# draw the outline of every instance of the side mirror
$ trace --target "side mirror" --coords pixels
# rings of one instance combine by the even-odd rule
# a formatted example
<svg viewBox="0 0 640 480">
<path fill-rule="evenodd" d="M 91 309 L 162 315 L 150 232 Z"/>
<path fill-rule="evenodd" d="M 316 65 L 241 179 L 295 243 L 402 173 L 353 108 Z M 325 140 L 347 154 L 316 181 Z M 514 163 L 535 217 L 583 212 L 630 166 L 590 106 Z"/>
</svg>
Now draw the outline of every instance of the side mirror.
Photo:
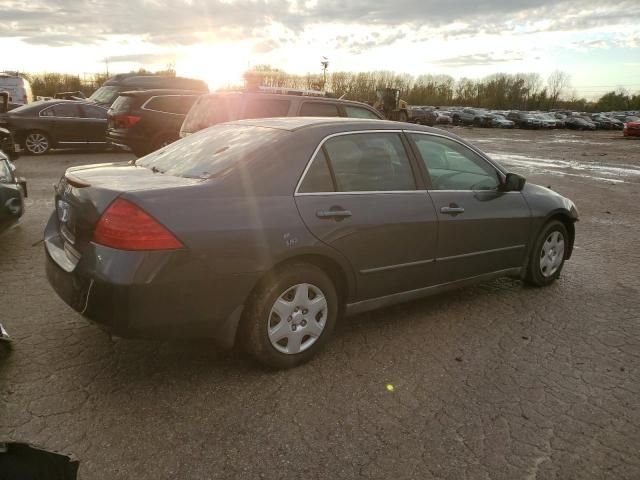
<svg viewBox="0 0 640 480">
<path fill-rule="evenodd" d="M 507 173 L 504 182 L 503 182 L 501 190 L 506 192 L 513 191 L 521 191 L 524 187 L 526 180 L 523 176 L 513 173 Z"/>
</svg>

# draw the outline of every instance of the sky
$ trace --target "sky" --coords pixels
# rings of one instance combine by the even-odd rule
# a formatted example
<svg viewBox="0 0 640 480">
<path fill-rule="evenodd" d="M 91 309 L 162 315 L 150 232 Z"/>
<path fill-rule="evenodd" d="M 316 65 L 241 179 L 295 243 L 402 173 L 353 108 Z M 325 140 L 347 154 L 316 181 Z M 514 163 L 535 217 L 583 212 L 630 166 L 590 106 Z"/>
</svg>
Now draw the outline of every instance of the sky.
<svg viewBox="0 0 640 480">
<path fill-rule="evenodd" d="M 321 57 L 329 58 L 329 71 L 389 70 L 412 74 L 447 74 L 457 78 L 478 78 L 494 73 L 539 72 L 544 79 L 554 70 L 562 70 L 571 76 L 571 91 L 591 99 L 613 89 L 624 88 L 631 92 L 640 91 L 640 7 L 637 1 L 547 0 L 131 0 L 0 0 L 0 70 L 39 72 L 51 71 L 87 74 L 106 71 L 117 73 L 139 68 L 162 69 L 172 62 L 180 75 L 205 79 L 212 89 L 241 82 L 242 73 L 253 65 L 268 64 L 292 73 L 319 73 Z"/>
</svg>

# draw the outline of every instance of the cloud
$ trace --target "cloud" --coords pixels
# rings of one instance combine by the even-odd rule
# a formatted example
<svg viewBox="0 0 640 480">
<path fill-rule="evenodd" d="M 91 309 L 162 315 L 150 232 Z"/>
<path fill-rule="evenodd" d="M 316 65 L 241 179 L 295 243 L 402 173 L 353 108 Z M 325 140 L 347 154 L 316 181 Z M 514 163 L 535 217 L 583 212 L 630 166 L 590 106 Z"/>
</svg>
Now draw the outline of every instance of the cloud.
<svg viewBox="0 0 640 480">
<path fill-rule="evenodd" d="M 441 28 L 448 37 L 473 35 L 485 31 L 499 32 L 530 28 L 549 30 L 577 30 L 629 23 L 630 13 L 637 11 L 637 2 L 625 0 L 604 4 L 598 0 L 452 0 L 397 0 L 390 2 L 375 0 L 319 0 L 312 4 L 299 0 L 96 0 L 81 3 L 74 0 L 34 0 L 28 3 L 11 0 L 0 0 L 0 31 L 4 37 L 22 37 L 29 43 L 53 46 L 96 43 L 108 36 L 117 35 L 139 36 L 157 45 L 190 45 L 206 39 L 253 38 L 260 41 L 255 48 L 264 52 L 269 51 L 267 29 L 276 24 L 297 35 L 312 25 L 359 25 L 375 30 L 369 37 L 336 39 L 337 45 L 353 52 L 395 42 L 394 35 L 374 36 L 378 30 L 388 29 L 400 37 Z M 457 22 L 464 23 L 464 27 L 447 31 L 445 27 Z"/>
<path fill-rule="evenodd" d="M 495 53 L 480 53 L 457 56 L 433 61 L 432 63 L 445 67 L 460 67 L 479 66 L 521 61 L 525 58 L 521 52 L 508 51 L 497 54 Z"/>
<path fill-rule="evenodd" d="M 145 53 L 121 55 L 108 57 L 109 63 L 139 63 L 144 65 L 155 64 L 165 64 L 173 62 L 180 58 L 182 54 L 175 52 L 170 52 L 168 53 Z"/>
</svg>

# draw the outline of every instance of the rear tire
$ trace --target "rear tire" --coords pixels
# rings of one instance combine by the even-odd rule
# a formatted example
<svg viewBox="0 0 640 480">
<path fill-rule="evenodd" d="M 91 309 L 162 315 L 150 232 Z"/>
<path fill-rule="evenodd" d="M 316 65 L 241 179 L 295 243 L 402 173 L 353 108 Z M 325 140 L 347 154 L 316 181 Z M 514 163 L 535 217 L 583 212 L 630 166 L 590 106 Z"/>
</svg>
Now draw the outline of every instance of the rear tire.
<svg viewBox="0 0 640 480">
<path fill-rule="evenodd" d="M 24 144 L 25 149 L 32 155 L 42 155 L 46 153 L 50 150 L 51 146 L 51 141 L 48 135 L 41 131 L 29 131 L 25 137 Z"/>
<path fill-rule="evenodd" d="M 274 272 L 258 289 L 252 297 L 244 314 L 239 334 L 239 340 L 245 350 L 261 363 L 275 369 L 287 369 L 303 364 L 312 358 L 324 345 L 332 334 L 338 315 L 338 297 L 335 286 L 326 273 L 316 266 L 304 263 L 292 263 L 281 269 Z"/>
<path fill-rule="evenodd" d="M 569 242 L 569 236 L 566 226 L 561 222 L 556 220 L 552 220 L 543 227 L 536 240 L 530 255 L 525 281 L 529 284 L 538 287 L 547 286 L 554 282 L 559 276 L 562 270 L 568 252 Z"/>
</svg>

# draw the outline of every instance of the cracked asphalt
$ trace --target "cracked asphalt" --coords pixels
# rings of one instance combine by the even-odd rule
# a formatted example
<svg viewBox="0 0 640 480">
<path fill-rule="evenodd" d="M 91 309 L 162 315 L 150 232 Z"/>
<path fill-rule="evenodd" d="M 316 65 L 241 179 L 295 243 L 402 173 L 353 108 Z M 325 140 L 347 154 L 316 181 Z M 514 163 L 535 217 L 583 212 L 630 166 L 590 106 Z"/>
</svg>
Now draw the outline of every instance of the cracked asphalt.
<svg viewBox="0 0 640 480">
<path fill-rule="evenodd" d="M 341 321 L 327 349 L 310 363 L 290 371 L 269 373 L 238 352 L 222 352 L 205 342 L 173 342 L 114 340 L 59 301 L 45 279 L 43 246 L 38 243 L 52 207 L 52 186 L 67 167 L 78 164 L 129 160 L 130 155 L 109 153 L 57 153 L 38 158 L 22 157 L 16 165 L 29 182 L 28 210 L 20 225 L 0 236 L 0 319 L 14 339 L 14 350 L 0 359 L 0 440 L 23 441 L 74 454 L 80 461 L 80 479 L 354 478 L 435 479 L 640 479 L 640 177 L 633 174 L 587 175 L 580 165 L 640 167 L 640 141 L 622 140 L 620 132 L 561 133 L 460 129 L 455 131 L 488 152 L 516 155 L 570 161 L 561 168 L 519 164 L 512 169 L 575 200 L 580 212 L 575 253 L 558 282 L 545 289 L 527 288 L 516 280 L 504 279 Z"/>
</svg>

